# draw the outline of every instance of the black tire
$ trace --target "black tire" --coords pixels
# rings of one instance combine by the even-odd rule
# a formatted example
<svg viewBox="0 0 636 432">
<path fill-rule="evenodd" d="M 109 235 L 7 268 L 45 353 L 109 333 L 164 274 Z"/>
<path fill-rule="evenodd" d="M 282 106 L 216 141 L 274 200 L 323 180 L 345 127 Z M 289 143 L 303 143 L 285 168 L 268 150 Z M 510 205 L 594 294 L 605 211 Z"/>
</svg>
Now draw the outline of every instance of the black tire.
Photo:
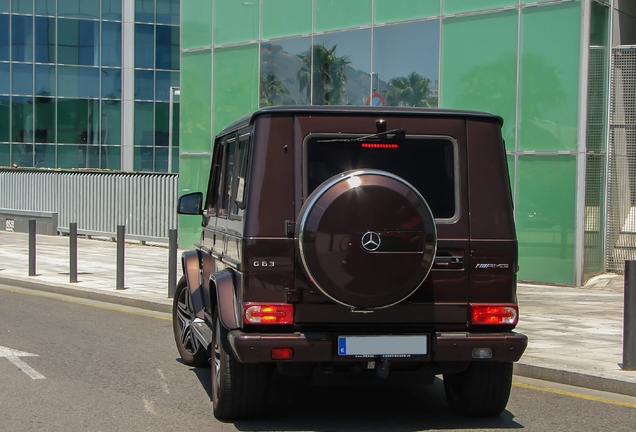
<svg viewBox="0 0 636 432">
<path fill-rule="evenodd" d="M 177 284 L 173 301 L 172 313 L 173 329 L 175 340 L 180 356 L 187 365 L 195 367 L 202 367 L 208 365 L 208 356 L 206 347 L 202 345 L 192 332 L 191 327 L 192 322 L 195 317 L 191 294 L 184 277 L 182 277 Z"/>
<path fill-rule="evenodd" d="M 248 364 L 239 362 L 226 350 L 227 330 L 221 324 L 217 309 L 215 308 L 211 366 L 213 411 L 216 419 L 225 421 L 257 418 L 263 416 L 267 403 L 267 393 L 272 369 L 269 364 Z"/>
<path fill-rule="evenodd" d="M 494 417 L 500 415 L 506 407 L 510 394 L 512 382 L 513 366 L 512 362 L 473 362 L 461 373 L 444 375 L 444 385 L 447 402 L 452 412 L 459 415 L 481 417 Z"/>
</svg>

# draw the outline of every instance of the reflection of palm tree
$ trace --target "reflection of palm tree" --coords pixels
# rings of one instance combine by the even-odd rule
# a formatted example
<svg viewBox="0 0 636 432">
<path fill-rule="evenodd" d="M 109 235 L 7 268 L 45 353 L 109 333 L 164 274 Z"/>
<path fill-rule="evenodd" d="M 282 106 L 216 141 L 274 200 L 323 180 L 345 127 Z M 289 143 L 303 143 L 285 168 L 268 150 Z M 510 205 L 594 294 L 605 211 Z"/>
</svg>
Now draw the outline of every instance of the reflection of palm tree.
<svg viewBox="0 0 636 432">
<path fill-rule="evenodd" d="M 398 77 L 394 78 L 389 81 L 389 89 L 386 91 L 387 103 L 390 106 L 430 107 L 428 99 L 430 93 L 431 79 L 422 76 L 415 72 L 411 72 L 407 77 Z"/>
<path fill-rule="evenodd" d="M 289 91 L 283 86 L 281 81 L 277 79 L 274 74 L 266 74 L 268 75 L 261 76 L 260 83 L 259 106 L 263 107 L 275 105 L 275 99 L 281 96 L 289 95 Z"/>
<path fill-rule="evenodd" d="M 345 85 L 348 79 L 345 69 L 351 62 L 348 55 L 339 57 L 335 55 L 337 45 L 334 45 L 331 49 L 327 49 L 324 45 L 314 45 L 313 48 L 298 56 L 300 60 L 300 67 L 297 73 L 297 77 L 301 92 L 305 91 L 309 100 L 313 89 L 313 104 L 318 105 L 335 105 L 341 103 L 344 95 Z M 313 60 L 313 74 L 312 71 L 312 58 Z"/>
</svg>

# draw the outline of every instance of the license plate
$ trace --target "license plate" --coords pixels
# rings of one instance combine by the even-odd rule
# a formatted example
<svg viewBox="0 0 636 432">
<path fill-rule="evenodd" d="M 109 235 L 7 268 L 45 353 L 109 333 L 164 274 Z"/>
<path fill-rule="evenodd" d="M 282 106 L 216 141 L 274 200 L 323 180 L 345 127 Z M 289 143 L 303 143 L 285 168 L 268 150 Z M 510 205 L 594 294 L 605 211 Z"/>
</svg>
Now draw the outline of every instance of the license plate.
<svg viewBox="0 0 636 432">
<path fill-rule="evenodd" d="M 404 356 L 409 355 L 427 355 L 427 335 L 402 335 L 398 336 L 338 336 L 338 355 L 343 356 L 365 356 L 388 355 L 396 356 L 400 355 Z"/>
</svg>

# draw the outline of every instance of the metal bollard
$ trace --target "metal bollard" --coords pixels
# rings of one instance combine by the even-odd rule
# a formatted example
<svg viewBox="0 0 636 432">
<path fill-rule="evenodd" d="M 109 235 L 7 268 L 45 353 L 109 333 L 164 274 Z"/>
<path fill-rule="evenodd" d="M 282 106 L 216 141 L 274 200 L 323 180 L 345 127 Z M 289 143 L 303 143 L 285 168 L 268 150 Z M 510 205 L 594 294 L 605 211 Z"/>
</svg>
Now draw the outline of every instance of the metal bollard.
<svg viewBox="0 0 636 432">
<path fill-rule="evenodd" d="M 77 223 L 70 223 L 69 226 L 69 275 L 70 283 L 78 283 L 77 274 Z"/>
<path fill-rule="evenodd" d="M 29 243 L 29 276 L 36 276 L 36 220 L 31 219 L 28 221 Z"/>
<path fill-rule="evenodd" d="M 623 358 L 622 369 L 631 371 L 636 370 L 636 260 L 626 260 L 624 268 L 624 308 L 623 331 Z"/>
<path fill-rule="evenodd" d="M 177 266 L 177 229 L 169 229 L 169 251 L 168 274 L 168 298 L 173 298 L 176 290 Z"/>
<path fill-rule="evenodd" d="M 125 243 L 125 225 L 117 225 L 117 256 L 116 285 L 116 289 L 120 290 L 125 288 L 124 283 Z"/>
</svg>

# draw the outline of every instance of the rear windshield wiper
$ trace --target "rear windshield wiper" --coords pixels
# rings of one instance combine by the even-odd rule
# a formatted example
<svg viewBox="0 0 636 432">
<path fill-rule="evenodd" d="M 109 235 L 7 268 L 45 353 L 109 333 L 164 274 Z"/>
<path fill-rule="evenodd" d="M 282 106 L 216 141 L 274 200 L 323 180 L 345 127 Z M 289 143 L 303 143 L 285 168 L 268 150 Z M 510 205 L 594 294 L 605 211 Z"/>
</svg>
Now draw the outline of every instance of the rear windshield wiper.
<svg viewBox="0 0 636 432">
<path fill-rule="evenodd" d="M 406 137 L 406 132 L 405 128 L 401 128 L 365 136 L 353 138 L 341 138 L 325 140 L 317 140 L 316 143 L 333 143 L 337 142 L 348 143 L 354 142 L 373 141 L 386 141 L 390 140 L 395 141 L 403 141 Z"/>
</svg>

